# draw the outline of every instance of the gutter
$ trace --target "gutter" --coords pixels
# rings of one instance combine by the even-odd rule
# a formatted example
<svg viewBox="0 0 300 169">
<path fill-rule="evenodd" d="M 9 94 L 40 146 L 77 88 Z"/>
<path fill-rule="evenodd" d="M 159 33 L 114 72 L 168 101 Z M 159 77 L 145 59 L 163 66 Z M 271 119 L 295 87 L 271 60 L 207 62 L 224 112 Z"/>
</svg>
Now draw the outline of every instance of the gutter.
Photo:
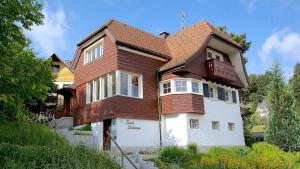
<svg viewBox="0 0 300 169">
<path fill-rule="evenodd" d="M 162 135 L 161 120 L 161 105 L 160 96 L 160 92 L 159 77 L 159 71 L 156 71 L 157 88 L 157 105 L 158 103 L 157 108 L 158 108 L 159 124 L 159 132 L 160 146 L 160 150 L 162 147 Z"/>
</svg>

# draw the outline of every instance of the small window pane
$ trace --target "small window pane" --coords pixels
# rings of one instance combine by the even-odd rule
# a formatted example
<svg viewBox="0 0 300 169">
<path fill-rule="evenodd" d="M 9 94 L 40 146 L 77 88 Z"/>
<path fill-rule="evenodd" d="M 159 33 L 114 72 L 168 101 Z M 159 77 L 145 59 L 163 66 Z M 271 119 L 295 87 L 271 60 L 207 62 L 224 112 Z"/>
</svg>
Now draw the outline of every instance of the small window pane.
<svg viewBox="0 0 300 169">
<path fill-rule="evenodd" d="M 126 73 L 122 73 L 122 71 L 120 76 L 121 80 L 121 85 L 120 83 L 121 87 L 121 95 L 124 95 L 128 96 L 128 74 Z"/>
<path fill-rule="evenodd" d="M 52 69 L 54 73 L 59 73 L 60 71 L 60 65 L 54 65 L 53 64 Z"/>
<path fill-rule="evenodd" d="M 110 74 L 112 89 L 112 96 L 116 95 L 116 73 L 114 72 Z"/>
<path fill-rule="evenodd" d="M 163 94 L 166 94 L 171 93 L 171 86 L 170 82 L 167 82 L 163 84 Z"/>
<path fill-rule="evenodd" d="M 228 123 L 228 130 L 232 131 L 235 130 L 235 123 Z"/>
<path fill-rule="evenodd" d="M 221 58 L 219 55 L 218 55 L 216 55 L 216 60 L 219 60 L 220 62 Z"/>
<path fill-rule="evenodd" d="M 199 93 L 199 87 L 198 82 L 192 82 L 192 92 L 195 93 Z"/>
<path fill-rule="evenodd" d="M 175 83 L 175 88 L 176 92 L 186 92 L 187 90 L 187 81 L 183 80 L 176 80 Z"/>
<path fill-rule="evenodd" d="M 229 95 L 229 91 L 225 91 L 225 101 L 229 101 L 230 100 Z"/>
<path fill-rule="evenodd" d="M 134 75 L 132 75 L 132 83 L 131 81 L 132 87 L 132 96 L 135 97 L 139 97 L 139 87 L 138 76 Z"/>
<path fill-rule="evenodd" d="M 212 53 L 211 52 L 207 52 L 207 59 L 212 59 L 213 57 Z"/>
<path fill-rule="evenodd" d="M 96 79 L 96 88 L 95 86 L 96 90 L 96 100 L 100 100 L 100 78 L 98 79 Z"/>
<path fill-rule="evenodd" d="M 93 102 L 93 82 L 90 82 L 89 85 L 89 93 L 90 99 L 89 97 L 89 102 Z"/>
<path fill-rule="evenodd" d="M 193 129 L 198 129 L 199 127 L 199 120 L 195 119 L 190 119 L 190 128 Z"/>
<path fill-rule="evenodd" d="M 216 130 L 220 128 L 220 124 L 219 121 L 212 121 L 212 129 Z"/>
<path fill-rule="evenodd" d="M 103 97 L 106 98 L 108 97 L 108 77 L 106 74 L 103 78 L 103 88 L 104 90 Z"/>
<path fill-rule="evenodd" d="M 211 87 L 209 89 L 209 96 L 210 98 L 214 98 L 214 89 L 215 88 Z"/>
<path fill-rule="evenodd" d="M 100 47 L 95 48 L 97 49 L 97 54 L 99 58 L 101 55 L 100 51 Z"/>
</svg>

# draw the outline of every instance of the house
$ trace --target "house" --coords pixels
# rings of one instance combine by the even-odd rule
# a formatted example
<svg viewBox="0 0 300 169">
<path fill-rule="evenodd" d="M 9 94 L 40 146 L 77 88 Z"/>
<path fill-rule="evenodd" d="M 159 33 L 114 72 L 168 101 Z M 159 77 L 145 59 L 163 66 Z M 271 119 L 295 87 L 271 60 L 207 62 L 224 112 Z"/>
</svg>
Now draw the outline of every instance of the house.
<svg viewBox="0 0 300 169">
<path fill-rule="evenodd" d="M 61 90 L 59 89 L 65 88 L 73 84 L 74 82 L 74 73 L 70 66 L 71 66 L 71 62 L 67 60 L 68 61 L 64 61 L 55 53 L 50 56 L 52 72 L 55 78 L 54 77 L 54 82 L 53 82 L 58 90 L 59 91 L 55 93 L 51 93 L 47 94 L 51 97 L 55 97 L 56 98 L 54 103 L 55 107 L 54 109 L 55 111 L 54 118 L 58 118 L 66 116 L 71 116 L 68 110 L 69 106 L 69 100 L 71 99 L 63 99 L 68 97 L 68 95 L 60 92 Z"/>
<path fill-rule="evenodd" d="M 77 101 L 69 108 L 74 110 L 73 120 L 75 126 L 91 123 L 93 134 L 97 135 L 101 147 L 106 150 L 115 147 L 111 143 L 107 131 L 111 134 L 121 147 L 128 149 L 149 149 L 161 146 L 176 145 L 185 146 L 191 143 L 196 143 L 202 147 L 244 145 L 243 127 L 240 109 L 238 90 L 248 85 L 246 72 L 242 61 L 240 45 L 207 22 L 203 21 L 187 27 L 173 34 L 162 32 L 158 37 L 115 20 L 109 21 L 78 43 L 71 67 L 75 74 L 75 86 L 64 91 Z"/>
</svg>

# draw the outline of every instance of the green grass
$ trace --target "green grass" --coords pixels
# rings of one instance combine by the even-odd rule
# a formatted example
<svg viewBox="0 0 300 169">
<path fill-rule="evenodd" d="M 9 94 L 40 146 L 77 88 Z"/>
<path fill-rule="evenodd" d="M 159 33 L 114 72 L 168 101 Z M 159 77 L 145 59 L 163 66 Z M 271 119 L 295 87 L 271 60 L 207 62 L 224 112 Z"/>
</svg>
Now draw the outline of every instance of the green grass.
<svg viewBox="0 0 300 169">
<path fill-rule="evenodd" d="M 172 147 L 163 149 L 160 154 L 158 158 L 154 159 L 155 163 L 159 166 L 160 169 L 222 169 L 300 169 L 300 153 L 285 152 L 281 150 L 275 146 L 264 143 L 258 143 L 254 144 L 252 148 L 244 147 L 230 147 L 226 148 L 222 147 L 214 147 L 210 149 L 207 153 L 197 153 L 199 152 L 192 153 L 191 151 L 181 148 L 176 148 Z M 184 155 L 184 161 L 182 159 Z"/>
<path fill-rule="evenodd" d="M 84 168 L 89 169 L 117 169 L 121 167 L 104 152 L 98 152 L 87 148 L 83 146 L 72 147 L 62 137 L 46 127 L 40 124 L 15 123 L 1 122 L 0 125 L 0 168 L 9 169 L 13 168 L 24 169 L 38 169 L 47 168 L 56 169 L 60 168 L 65 169 L 80 169 Z"/>
</svg>

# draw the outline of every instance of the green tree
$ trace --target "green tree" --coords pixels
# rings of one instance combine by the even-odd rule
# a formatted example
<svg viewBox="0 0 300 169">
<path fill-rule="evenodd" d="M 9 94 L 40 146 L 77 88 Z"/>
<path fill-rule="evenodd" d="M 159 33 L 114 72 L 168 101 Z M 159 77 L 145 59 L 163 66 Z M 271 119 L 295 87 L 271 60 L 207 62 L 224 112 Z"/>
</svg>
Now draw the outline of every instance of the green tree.
<svg viewBox="0 0 300 169">
<path fill-rule="evenodd" d="M 269 111 L 267 127 L 265 134 L 265 141 L 271 144 L 273 144 L 285 150 L 299 150 L 300 142 L 300 132 L 299 121 L 296 112 L 295 99 L 292 94 L 290 90 L 284 81 L 284 76 L 279 65 L 275 64 L 272 71 L 273 77 L 273 81 L 271 82 L 270 89 L 268 97 L 269 107 Z"/>
<path fill-rule="evenodd" d="M 245 33 L 240 34 L 232 33 L 228 33 L 227 30 L 227 26 L 226 25 L 222 26 L 216 27 L 225 34 L 229 36 L 241 46 L 242 48 L 243 60 L 245 64 L 247 61 L 246 55 L 245 57 L 244 54 L 245 54 L 247 50 L 248 51 L 251 46 L 251 42 L 249 41 L 247 41 L 247 34 Z"/>
<path fill-rule="evenodd" d="M 291 85 L 292 90 L 297 102 L 297 107 L 300 108 L 300 65 L 298 62 L 295 66 L 294 71 L 294 73 L 292 77 L 289 81 L 290 87 Z"/>
<path fill-rule="evenodd" d="M 24 111 L 24 102 L 33 103 L 42 100 L 46 98 L 49 87 L 52 82 L 52 77 L 49 62 L 50 61 L 35 57 L 35 53 L 29 47 L 29 42 L 24 35 L 23 30 L 25 29 L 30 30 L 30 27 L 35 24 L 42 24 L 43 18 L 41 11 L 43 5 L 35 0 L 2 0 L 0 3 L 0 51 L 1 55 L 0 60 L 0 119 L 16 119 L 16 114 Z"/>
</svg>

